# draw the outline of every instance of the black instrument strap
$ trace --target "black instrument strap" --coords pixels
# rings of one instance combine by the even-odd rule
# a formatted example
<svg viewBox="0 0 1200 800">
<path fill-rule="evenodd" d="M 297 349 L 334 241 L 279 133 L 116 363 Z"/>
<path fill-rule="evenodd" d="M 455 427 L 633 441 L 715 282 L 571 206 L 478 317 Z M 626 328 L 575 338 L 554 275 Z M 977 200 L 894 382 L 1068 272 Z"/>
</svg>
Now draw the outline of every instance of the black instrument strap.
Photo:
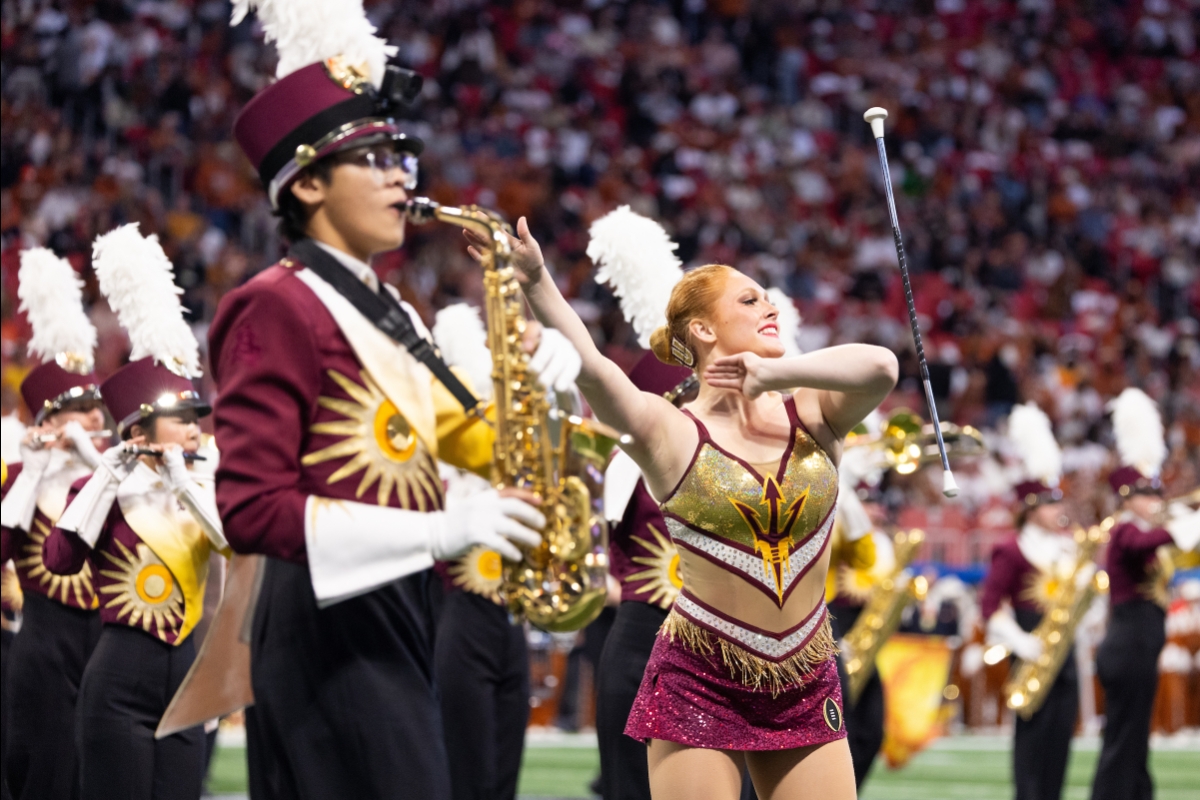
<svg viewBox="0 0 1200 800">
<path fill-rule="evenodd" d="M 444 385 L 467 412 L 478 413 L 480 401 L 451 370 L 431 343 L 418 333 L 407 313 L 396 298 L 383 286 L 378 294 L 356 277 L 334 257 L 309 238 L 295 243 L 290 247 L 289 256 L 314 272 L 331 286 L 372 323 L 396 342 L 402 345 Z"/>
</svg>

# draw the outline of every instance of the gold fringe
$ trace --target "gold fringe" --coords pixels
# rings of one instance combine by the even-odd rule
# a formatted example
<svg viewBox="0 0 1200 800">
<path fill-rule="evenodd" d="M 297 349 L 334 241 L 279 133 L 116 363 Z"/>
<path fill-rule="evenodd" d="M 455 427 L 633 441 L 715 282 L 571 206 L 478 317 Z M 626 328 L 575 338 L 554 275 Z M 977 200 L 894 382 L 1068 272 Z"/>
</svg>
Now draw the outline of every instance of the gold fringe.
<svg viewBox="0 0 1200 800">
<path fill-rule="evenodd" d="M 700 655 L 713 656 L 719 647 L 722 663 L 729 669 L 735 680 L 752 689 L 770 688 L 773 698 L 785 689 L 801 682 L 819 666 L 837 654 L 838 648 L 833 637 L 828 615 L 804 648 L 783 661 L 777 662 L 764 659 L 721 637 L 716 636 L 684 617 L 673 608 L 659 631 L 674 642 L 677 637 L 687 648 Z"/>
</svg>

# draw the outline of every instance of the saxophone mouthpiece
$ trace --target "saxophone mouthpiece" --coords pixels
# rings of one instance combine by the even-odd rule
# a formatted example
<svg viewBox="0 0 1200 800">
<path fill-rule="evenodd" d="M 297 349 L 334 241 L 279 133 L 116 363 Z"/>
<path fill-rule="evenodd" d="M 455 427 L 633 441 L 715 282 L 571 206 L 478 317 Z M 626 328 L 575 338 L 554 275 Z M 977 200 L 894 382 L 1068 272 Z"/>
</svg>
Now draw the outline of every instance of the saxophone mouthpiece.
<svg viewBox="0 0 1200 800">
<path fill-rule="evenodd" d="M 407 216 L 409 220 L 416 224 L 422 224 L 434 220 L 439 204 L 429 198 L 415 197 L 394 206 Z"/>
</svg>

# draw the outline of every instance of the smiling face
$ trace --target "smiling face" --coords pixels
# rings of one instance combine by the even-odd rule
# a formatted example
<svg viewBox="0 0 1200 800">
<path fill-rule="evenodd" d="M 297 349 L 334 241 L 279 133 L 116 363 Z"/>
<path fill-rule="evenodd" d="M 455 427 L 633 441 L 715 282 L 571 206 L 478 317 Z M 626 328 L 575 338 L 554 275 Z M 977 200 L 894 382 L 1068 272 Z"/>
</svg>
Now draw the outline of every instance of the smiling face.
<svg viewBox="0 0 1200 800">
<path fill-rule="evenodd" d="M 753 280 L 743 274 L 731 271 L 726 280 L 724 289 L 706 319 L 692 320 L 691 331 L 694 342 L 712 345 L 710 359 L 747 352 L 766 358 L 781 358 L 785 352 L 778 325 L 778 309 L 770 303 L 766 291 Z"/>
</svg>

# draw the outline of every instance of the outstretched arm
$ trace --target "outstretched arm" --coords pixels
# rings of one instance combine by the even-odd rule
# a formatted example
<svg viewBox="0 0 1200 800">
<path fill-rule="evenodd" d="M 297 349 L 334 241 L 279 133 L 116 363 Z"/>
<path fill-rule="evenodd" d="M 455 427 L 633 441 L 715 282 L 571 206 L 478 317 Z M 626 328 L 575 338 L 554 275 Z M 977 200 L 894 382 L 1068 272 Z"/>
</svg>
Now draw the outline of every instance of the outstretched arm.
<svg viewBox="0 0 1200 800">
<path fill-rule="evenodd" d="M 669 489 L 686 468 L 692 449 L 678 447 L 681 442 L 694 441 L 697 434 L 694 427 L 683 414 L 661 397 L 639 391 L 618 366 L 599 352 L 586 327 L 560 292 L 547 270 L 538 244 L 531 234 L 526 220 L 523 216 L 517 223 L 517 236 L 510 236 L 515 274 L 536 317 L 543 325 L 560 331 L 577 350 L 582 360 L 582 367 L 576 382 L 599 420 L 631 436 L 634 441 L 626 450 L 645 472 L 652 489 Z M 479 261 L 487 241 L 473 231 L 464 231 L 472 257 Z"/>
<path fill-rule="evenodd" d="M 846 344 L 792 357 L 765 359 L 748 352 L 718 359 L 705 370 L 705 381 L 717 388 L 739 389 L 752 398 L 769 391 L 792 391 L 802 388 L 818 390 L 820 408 L 826 423 L 837 438 L 842 438 L 886 398 L 898 379 L 898 363 L 894 354 L 885 348 L 862 344 Z"/>
</svg>

